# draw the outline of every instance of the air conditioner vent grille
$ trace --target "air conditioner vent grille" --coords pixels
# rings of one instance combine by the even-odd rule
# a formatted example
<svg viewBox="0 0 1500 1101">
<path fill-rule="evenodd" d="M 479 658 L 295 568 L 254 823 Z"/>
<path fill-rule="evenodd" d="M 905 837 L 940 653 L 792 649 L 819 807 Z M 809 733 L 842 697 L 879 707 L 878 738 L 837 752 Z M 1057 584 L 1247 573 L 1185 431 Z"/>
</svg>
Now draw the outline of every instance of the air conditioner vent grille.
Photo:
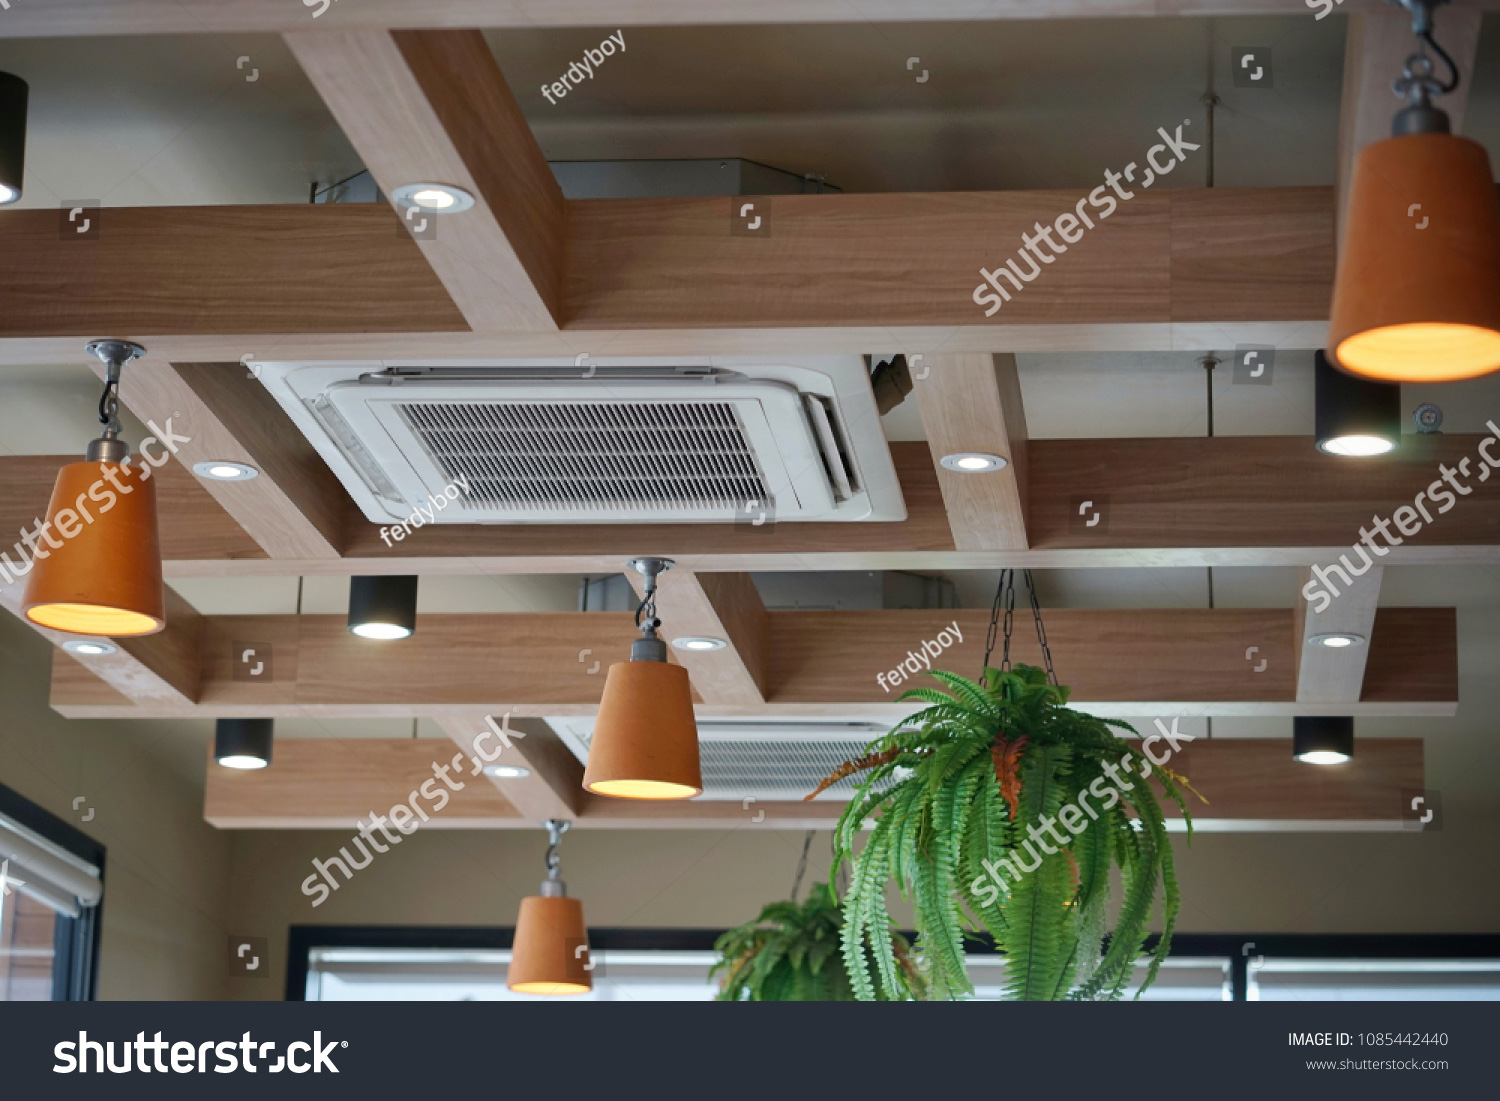
<svg viewBox="0 0 1500 1101">
<path fill-rule="evenodd" d="M 542 515 L 563 511 L 632 510 L 733 512 L 751 502 L 771 499 L 733 405 L 718 401 L 519 401 L 463 402 L 398 402 L 396 409 L 450 483 L 461 475 L 469 481 L 469 494 L 461 500 L 467 510 L 488 510 L 499 507 Z"/>
</svg>

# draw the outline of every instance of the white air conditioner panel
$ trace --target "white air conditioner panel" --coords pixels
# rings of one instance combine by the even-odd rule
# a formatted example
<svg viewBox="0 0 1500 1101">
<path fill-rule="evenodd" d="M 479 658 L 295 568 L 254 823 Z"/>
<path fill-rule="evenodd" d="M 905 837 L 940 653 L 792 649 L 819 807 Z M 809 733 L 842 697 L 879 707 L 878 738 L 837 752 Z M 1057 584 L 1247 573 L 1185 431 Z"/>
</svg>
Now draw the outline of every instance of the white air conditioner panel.
<svg viewBox="0 0 1500 1101">
<path fill-rule="evenodd" d="M 817 366 L 752 364 L 733 360 L 603 360 L 585 365 L 555 360 L 396 365 L 365 363 L 259 363 L 259 377 L 340 478 L 371 522 L 398 523 L 455 484 L 468 491 L 433 517 L 435 523 L 699 522 L 902 519 L 906 513 L 860 357 L 829 358 Z"/>
</svg>

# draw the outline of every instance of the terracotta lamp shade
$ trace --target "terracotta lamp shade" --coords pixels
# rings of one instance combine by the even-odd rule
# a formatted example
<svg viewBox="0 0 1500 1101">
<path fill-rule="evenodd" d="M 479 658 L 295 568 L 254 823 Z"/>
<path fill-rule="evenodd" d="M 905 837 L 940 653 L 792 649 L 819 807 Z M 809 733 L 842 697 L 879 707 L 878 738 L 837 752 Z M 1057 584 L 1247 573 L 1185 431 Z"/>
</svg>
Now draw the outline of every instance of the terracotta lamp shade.
<svg viewBox="0 0 1500 1101">
<path fill-rule="evenodd" d="M 592 988 L 591 971 L 585 969 L 590 962 L 582 904 L 578 899 L 563 897 L 529 896 L 521 901 L 506 984 L 513 991 L 530 994 L 559 995 L 588 993 Z"/>
<path fill-rule="evenodd" d="M 1444 382 L 1476 377 L 1500 369 L 1500 205 L 1485 149 L 1475 142 L 1443 133 L 1421 133 L 1395 137 L 1370 145 L 1359 154 L 1353 176 L 1332 305 L 1329 346 L 1339 366 L 1354 375 L 1391 382 Z"/>
<path fill-rule="evenodd" d="M 42 626 L 79 635 L 126 637 L 155 633 L 165 626 L 164 594 L 158 531 L 155 481 L 141 476 L 145 468 L 135 463 L 128 465 L 87 461 L 67 464 L 60 470 L 46 514 L 48 523 L 35 541 L 36 550 L 23 603 L 25 617 Z"/>
<path fill-rule="evenodd" d="M 583 784 L 590 792 L 614 797 L 653 800 L 684 799 L 700 795 L 703 789 L 699 760 L 698 738 L 687 671 L 683 667 L 660 661 L 635 660 L 610 666 L 590 746 Z"/>
</svg>

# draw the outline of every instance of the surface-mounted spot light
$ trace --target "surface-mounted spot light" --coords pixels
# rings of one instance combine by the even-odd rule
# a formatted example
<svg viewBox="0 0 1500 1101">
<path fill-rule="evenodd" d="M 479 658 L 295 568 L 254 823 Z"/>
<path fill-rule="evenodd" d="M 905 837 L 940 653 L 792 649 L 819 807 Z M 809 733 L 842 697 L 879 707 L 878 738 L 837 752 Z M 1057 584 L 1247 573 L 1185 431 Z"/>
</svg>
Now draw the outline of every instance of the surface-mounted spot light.
<svg viewBox="0 0 1500 1101">
<path fill-rule="evenodd" d="M 207 479 L 219 481 L 248 481 L 258 476 L 258 469 L 247 464 L 229 461 L 206 461 L 193 464 L 193 469 L 196 474 Z"/>
<path fill-rule="evenodd" d="M 219 719 L 216 723 L 214 753 L 215 760 L 220 766 L 240 770 L 251 770 L 265 768 L 271 763 L 274 731 L 274 720 L 266 718 L 247 719 Z"/>
<path fill-rule="evenodd" d="M 0 73 L 0 205 L 14 203 L 22 197 L 27 121 L 28 86 L 23 79 L 8 73 Z"/>
<path fill-rule="evenodd" d="M 583 787 L 594 793 L 623 798 L 659 800 L 692 798 L 702 793 L 697 732 L 688 673 L 680 666 L 667 663 L 667 644 L 658 637 L 655 601 L 658 575 L 672 565 L 669 559 L 639 558 L 630 564 L 645 577 L 645 594 L 635 616 L 643 635 L 633 643 L 630 660 L 609 666 L 583 777 Z"/>
<path fill-rule="evenodd" d="M 436 183 L 413 183 L 397 187 L 392 193 L 392 197 L 398 205 L 404 208 L 415 208 L 426 212 L 445 214 L 463 212 L 475 206 L 474 196 L 465 190 L 451 185 Z"/>
<path fill-rule="evenodd" d="M 1008 464 L 1006 459 L 996 455 L 984 453 L 956 453 L 941 457 L 940 463 L 944 468 L 962 473 L 979 473 L 1000 470 Z"/>
<path fill-rule="evenodd" d="M 348 626 L 350 632 L 367 639 L 388 640 L 405 638 L 415 633 L 416 619 L 418 576 L 358 576 L 351 579 Z"/>
<path fill-rule="evenodd" d="M 156 480 L 150 477 L 158 462 L 132 461 L 128 444 L 119 436 L 118 391 L 122 367 L 146 350 L 131 342 L 111 340 L 90 343 L 86 350 L 106 364 L 106 382 L 99 406 L 99 421 L 105 426 L 100 437 L 88 443 L 85 461 L 67 464 L 59 472 L 43 524 L 38 530 L 38 550 L 24 571 L 30 574 L 23 602 L 24 615 L 38 625 L 78 635 L 129 637 L 156 633 L 165 627 L 165 606 L 156 506 Z"/>
<path fill-rule="evenodd" d="M 1307 640 L 1311 643 L 1330 648 L 1346 648 L 1358 645 L 1365 641 L 1364 636 L 1355 633 L 1343 632 L 1331 632 L 1312 635 Z"/>
<path fill-rule="evenodd" d="M 85 656 L 101 656 L 115 653 L 117 649 L 113 644 L 103 639 L 93 638 L 89 639 L 73 639 L 65 641 L 61 644 L 63 650 L 70 653 Z"/>
<path fill-rule="evenodd" d="M 1401 431 L 1400 386 L 1395 384 L 1355 377 L 1338 370 L 1321 350 L 1315 355 L 1315 422 L 1316 444 L 1320 451 L 1341 456 L 1369 456 L 1387 453 L 1399 447 Z"/>
<path fill-rule="evenodd" d="M 548 819 L 544 824 L 550 834 L 546 858 L 549 876 L 541 885 L 541 895 L 523 898 L 518 915 L 507 979 L 508 988 L 519 993 L 546 995 L 587 994 L 592 988 L 591 962 L 589 958 L 587 933 L 581 901 L 566 897 L 566 888 L 560 876 L 560 857 L 558 853 L 561 836 L 571 827 L 569 822 Z"/>
<path fill-rule="evenodd" d="M 1294 718 L 1294 740 L 1293 755 L 1296 760 L 1306 763 L 1320 765 L 1344 764 L 1352 758 L 1354 751 L 1354 719 L 1348 716 L 1328 717 L 1299 716 Z"/>
</svg>

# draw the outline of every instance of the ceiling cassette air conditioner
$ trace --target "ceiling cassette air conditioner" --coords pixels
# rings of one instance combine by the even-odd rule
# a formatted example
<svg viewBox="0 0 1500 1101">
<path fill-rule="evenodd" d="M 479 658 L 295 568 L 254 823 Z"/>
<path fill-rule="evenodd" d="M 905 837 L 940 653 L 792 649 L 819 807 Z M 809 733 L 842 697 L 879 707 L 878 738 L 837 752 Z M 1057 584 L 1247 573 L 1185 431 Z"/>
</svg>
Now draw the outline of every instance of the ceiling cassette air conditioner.
<svg viewBox="0 0 1500 1101">
<path fill-rule="evenodd" d="M 741 523 L 753 527 L 785 521 L 892 521 L 905 519 L 905 508 L 862 356 L 802 358 L 770 364 L 741 358 L 498 361 L 427 364 L 261 362 L 255 373 L 331 467 L 371 522 L 397 523 L 454 485 L 459 499 L 435 515 L 434 523 Z"/>
</svg>

